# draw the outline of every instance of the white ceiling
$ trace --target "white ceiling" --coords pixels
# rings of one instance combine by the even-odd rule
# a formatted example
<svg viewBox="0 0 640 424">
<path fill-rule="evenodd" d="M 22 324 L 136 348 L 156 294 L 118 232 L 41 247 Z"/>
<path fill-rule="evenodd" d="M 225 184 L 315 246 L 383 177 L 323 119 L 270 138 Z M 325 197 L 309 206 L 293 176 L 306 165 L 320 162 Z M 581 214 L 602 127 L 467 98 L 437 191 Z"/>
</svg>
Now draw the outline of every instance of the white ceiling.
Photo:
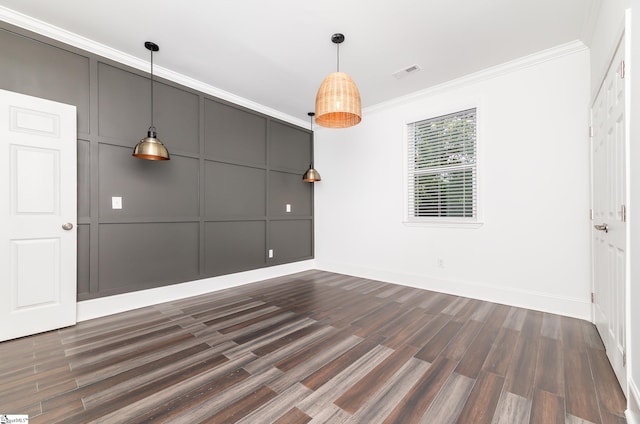
<svg viewBox="0 0 640 424">
<path fill-rule="evenodd" d="M 149 53 L 142 44 L 148 40 L 156 42 L 161 50 L 153 56 L 155 64 L 302 120 L 308 120 L 306 113 L 314 109 L 316 91 L 323 78 L 336 69 L 336 47 L 330 40 L 332 33 L 343 32 L 347 38 L 340 48 L 340 70 L 350 74 L 359 87 L 364 108 L 496 65 L 568 42 L 580 40 L 589 45 L 591 32 L 602 0 L 248 0 L 63 0 L 0 0 L 0 5 L 136 57 L 148 60 Z M 421 67 L 420 71 L 398 80 L 391 74 L 415 63 Z"/>
</svg>

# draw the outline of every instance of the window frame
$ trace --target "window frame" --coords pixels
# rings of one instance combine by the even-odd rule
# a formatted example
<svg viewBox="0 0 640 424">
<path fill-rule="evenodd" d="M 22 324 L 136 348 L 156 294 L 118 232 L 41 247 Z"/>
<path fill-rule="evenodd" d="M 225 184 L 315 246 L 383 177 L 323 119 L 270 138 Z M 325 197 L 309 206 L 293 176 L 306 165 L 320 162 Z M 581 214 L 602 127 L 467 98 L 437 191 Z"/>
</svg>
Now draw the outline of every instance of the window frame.
<svg viewBox="0 0 640 424">
<path fill-rule="evenodd" d="M 483 210 L 482 206 L 484 197 L 482 187 L 483 178 L 482 173 L 482 150 L 484 111 L 480 99 L 469 102 L 456 103 L 445 107 L 441 107 L 425 110 L 415 117 L 407 119 L 403 122 L 403 206 L 404 215 L 402 221 L 405 226 L 418 227 L 463 228 L 480 228 L 484 222 Z M 411 195 L 409 181 L 410 168 L 409 163 L 409 126 L 415 123 L 465 111 L 471 109 L 475 109 L 476 117 L 476 138 L 475 142 L 476 160 L 475 168 L 476 178 L 476 210 L 475 218 L 459 217 L 413 217 L 409 208 L 409 200 Z"/>
</svg>

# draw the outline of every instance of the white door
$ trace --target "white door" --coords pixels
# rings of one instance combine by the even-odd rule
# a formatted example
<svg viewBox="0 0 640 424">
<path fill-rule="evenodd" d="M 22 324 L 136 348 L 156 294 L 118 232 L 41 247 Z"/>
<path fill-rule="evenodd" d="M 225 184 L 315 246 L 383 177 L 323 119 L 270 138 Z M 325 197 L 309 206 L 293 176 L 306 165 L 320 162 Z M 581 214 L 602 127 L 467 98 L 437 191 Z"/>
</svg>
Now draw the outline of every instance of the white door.
<svg viewBox="0 0 640 424">
<path fill-rule="evenodd" d="M 11 339 L 76 324 L 76 150 L 76 107 L 6 91 L 0 90 L 0 200 L 0 275 L 0 341 Z"/>
<path fill-rule="evenodd" d="M 625 393 L 627 388 L 626 373 L 625 307 L 626 269 L 627 252 L 626 247 L 626 236 L 627 226 L 626 219 L 625 154 L 625 86 L 623 57 L 624 38 L 619 45 L 592 108 L 592 122 L 593 128 L 592 149 L 593 171 L 592 179 L 593 201 L 593 250 L 594 320 L 605 346 L 610 362 Z"/>
</svg>

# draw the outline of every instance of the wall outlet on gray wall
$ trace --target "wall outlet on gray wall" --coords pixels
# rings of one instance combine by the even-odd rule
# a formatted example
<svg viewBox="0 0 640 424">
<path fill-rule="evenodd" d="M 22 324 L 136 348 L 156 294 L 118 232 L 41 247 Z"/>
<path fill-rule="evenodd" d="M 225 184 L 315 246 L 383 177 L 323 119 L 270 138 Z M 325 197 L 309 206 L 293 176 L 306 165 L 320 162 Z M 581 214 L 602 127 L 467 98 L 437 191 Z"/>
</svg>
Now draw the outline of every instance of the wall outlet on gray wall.
<svg viewBox="0 0 640 424">
<path fill-rule="evenodd" d="M 123 207 L 122 201 L 122 197 L 117 196 L 113 196 L 115 197 L 112 197 L 112 209 L 122 209 Z"/>
</svg>

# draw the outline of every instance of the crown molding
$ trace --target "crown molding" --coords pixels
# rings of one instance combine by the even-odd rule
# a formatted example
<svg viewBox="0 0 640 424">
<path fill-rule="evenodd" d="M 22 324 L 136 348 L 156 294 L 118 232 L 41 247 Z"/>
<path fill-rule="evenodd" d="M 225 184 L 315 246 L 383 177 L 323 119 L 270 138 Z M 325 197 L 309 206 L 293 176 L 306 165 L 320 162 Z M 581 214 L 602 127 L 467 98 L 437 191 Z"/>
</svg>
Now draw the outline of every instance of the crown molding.
<svg viewBox="0 0 640 424">
<path fill-rule="evenodd" d="M 103 57 L 142 71 L 149 72 L 149 62 L 133 56 L 87 38 L 0 5 L 0 20 L 10 24 Z M 308 127 L 308 122 L 242 97 L 195 79 L 159 66 L 154 66 L 154 75 L 235 104 L 304 128 Z"/>
<path fill-rule="evenodd" d="M 588 50 L 588 48 L 583 42 L 576 40 L 526 56 L 458 78 L 384 102 L 373 105 L 363 109 L 363 113 L 369 113 L 388 108 L 400 105 L 455 89 L 457 89 L 483 81 L 514 72 L 552 60 L 583 51 Z"/>
</svg>

